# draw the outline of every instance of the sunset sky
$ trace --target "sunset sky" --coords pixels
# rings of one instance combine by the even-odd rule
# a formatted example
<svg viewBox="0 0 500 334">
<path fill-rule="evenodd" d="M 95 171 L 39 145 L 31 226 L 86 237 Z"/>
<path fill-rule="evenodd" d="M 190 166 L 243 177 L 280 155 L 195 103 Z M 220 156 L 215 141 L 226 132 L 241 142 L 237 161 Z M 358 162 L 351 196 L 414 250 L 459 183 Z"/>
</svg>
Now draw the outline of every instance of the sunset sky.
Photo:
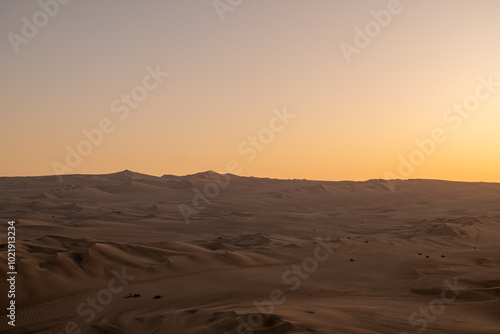
<svg viewBox="0 0 500 334">
<path fill-rule="evenodd" d="M 1 103 L 0 176 L 54 175 L 59 169 L 69 173 L 109 173 L 126 169 L 153 175 L 173 174 L 182 175 L 208 170 L 225 172 L 229 161 L 239 162 L 241 175 L 262 177 L 334 180 L 363 180 L 394 175 L 403 178 L 425 178 L 470 181 L 500 181 L 500 2 L 496 0 L 421 0 L 359 1 L 235 0 L 205 1 L 184 0 L 170 1 L 90 0 L 82 1 L 0 1 Z M 80 159 L 67 160 L 68 148 L 80 155 Z M 84 134 L 84 130 L 95 134 L 93 145 Z M 294 115 L 284 121 L 275 117 L 281 113 Z M 94 130 L 100 127 L 106 129 L 101 138 Z M 452 109 L 463 103 L 462 114 Z M 433 134 L 442 142 L 433 141 Z"/>
</svg>

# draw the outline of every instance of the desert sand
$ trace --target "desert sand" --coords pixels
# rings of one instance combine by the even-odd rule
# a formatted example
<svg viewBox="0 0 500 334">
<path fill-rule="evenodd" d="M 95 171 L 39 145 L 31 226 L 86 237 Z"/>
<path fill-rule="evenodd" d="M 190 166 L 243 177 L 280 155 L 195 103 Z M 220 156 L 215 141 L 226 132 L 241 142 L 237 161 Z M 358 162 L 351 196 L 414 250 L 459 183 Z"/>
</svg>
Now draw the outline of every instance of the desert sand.
<svg viewBox="0 0 500 334">
<path fill-rule="evenodd" d="M 125 171 L 106 175 L 66 175 L 60 183 L 56 176 L 0 178 L 0 215 L 3 222 L 0 231 L 0 283 L 2 306 L 0 328 L 1 333 L 260 333 L 350 333 L 363 334 L 386 333 L 500 333 L 500 184 L 455 182 L 432 180 L 405 180 L 391 183 L 381 180 L 335 182 L 257 178 L 215 174 L 208 172 L 184 176 L 167 175 L 159 177 Z M 17 326 L 9 326 L 5 314 L 7 259 L 6 233 L 8 220 L 16 220 L 16 252 L 18 271 L 16 286 Z M 193 206 L 194 188 L 211 201 L 206 207 L 197 209 Z M 179 209 L 180 203 L 197 211 L 185 221 Z M 129 294 L 141 294 L 137 297 L 124 298 Z"/>
</svg>

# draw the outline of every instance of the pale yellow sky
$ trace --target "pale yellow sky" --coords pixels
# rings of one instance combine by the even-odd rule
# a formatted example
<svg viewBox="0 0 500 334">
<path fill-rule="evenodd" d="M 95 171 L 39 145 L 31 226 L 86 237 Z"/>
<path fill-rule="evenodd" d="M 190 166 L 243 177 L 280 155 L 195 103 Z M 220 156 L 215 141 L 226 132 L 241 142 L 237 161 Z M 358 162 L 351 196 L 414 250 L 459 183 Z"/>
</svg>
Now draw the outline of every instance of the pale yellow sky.
<svg viewBox="0 0 500 334">
<path fill-rule="evenodd" d="M 212 1 L 68 1 L 64 0 L 0 2 L 0 30 L 4 36 L 0 44 L 2 57 L 0 145 L 0 176 L 46 175 L 60 173 L 106 173 L 127 169 L 154 175 L 194 173 L 210 169 L 225 173 L 227 162 L 234 160 L 241 166 L 240 174 L 265 177 L 335 180 L 360 180 L 389 177 L 500 182 L 500 132 L 500 45 L 498 41 L 500 2 L 494 0 L 346 1 L 319 0 L 315 1 L 219 1 L 220 7 L 215 8 Z M 462 114 L 452 108 L 458 103 L 468 107 Z M 437 130 L 445 140 L 435 141 L 432 134 Z M 434 142 L 422 148 L 415 142 L 425 143 Z"/>
</svg>

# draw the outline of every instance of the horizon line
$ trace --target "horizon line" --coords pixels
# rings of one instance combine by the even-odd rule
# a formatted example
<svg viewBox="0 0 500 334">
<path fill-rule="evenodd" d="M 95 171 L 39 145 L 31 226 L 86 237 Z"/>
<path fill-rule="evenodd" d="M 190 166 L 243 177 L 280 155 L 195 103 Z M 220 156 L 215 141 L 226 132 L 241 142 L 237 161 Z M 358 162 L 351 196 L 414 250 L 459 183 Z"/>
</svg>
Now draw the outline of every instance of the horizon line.
<svg viewBox="0 0 500 334">
<path fill-rule="evenodd" d="M 437 181 L 449 182 L 466 183 L 487 183 L 500 184 L 500 182 L 490 181 L 474 181 L 454 180 L 444 179 L 422 178 L 392 179 L 373 178 L 362 180 L 350 180 L 346 179 L 342 180 L 328 180 L 300 178 L 283 178 L 263 176 L 251 176 L 239 175 L 231 173 L 222 173 L 211 170 L 202 171 L 190 174 L 180 175 L 170 174 L 156 175 L 133 171 L 128 169 L 124 169 L 116 172 L 95 174 L 97 173 L 83 173 L 65 174 L 29 175 L 19 176 L 21 175 L 13 176 L 0 176 L 0 179 L 9 178 L 31 178 L 54 177 L 62 178 L 66 176 L 102 176 L 123 173 L 128 172 L 148 176 L 162 178 L 160 177 L 169 176 L 184 177 L 193 176 L 199 174 L 214 173 L 220 175 L 230 175 L 245 178 L 270 179 L 279 180 L 313 181 L 316 182 L 366 182 L 374 180 L 387 181 L 409 181 L 414 180 Z"/>
</svg>

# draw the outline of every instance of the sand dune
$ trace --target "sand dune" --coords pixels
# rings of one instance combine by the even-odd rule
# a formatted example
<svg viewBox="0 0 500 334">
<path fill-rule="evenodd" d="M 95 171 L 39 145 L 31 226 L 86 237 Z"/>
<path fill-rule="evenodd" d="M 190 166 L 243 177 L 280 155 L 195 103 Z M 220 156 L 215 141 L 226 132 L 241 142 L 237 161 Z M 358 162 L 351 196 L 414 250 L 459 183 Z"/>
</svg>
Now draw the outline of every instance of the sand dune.
<svg viewBox="0 0 500 334">
<path fill-rule="evenodd" d="M 167 175 L 156 177 L 128 171 L 104 175 L 67 175 L 60 182 L 56 176 L 0 178 L 0 215 L 3 221 L 16 219 L 18 268 L 16 302 L 18 306 L 16 328 L 8 326 L 4 314 L 0 320 L 0 332 L 5 333 L 63 333 L 67 323 L 75 322 L 82 333 L 402 333 L 498 333 L 500 326 L 500 293 L 498 241 L 500 237 L 500 184 L 451 182 L 434 180 L 411 180 L 394 182 L 394 193 L 386 181 L 339 182 L 263 179 L 205 172 L 186 176 Z M 200 192 L 211 201 L 205 208 L 197 208 L 186 225 L 178 204 L 193 206 L 193 200 Z M 0 247 L 0 278 L 5 283 L 7 268 L 7 246 L 4 242 Z M 215 184 L 220 184 L 216 197 L 206 193 Z M 98 300 L 96 309 L 88 305 L 88 298 Z M 0 231 L 1 241 L 5 240 L 5 228 Z M 141 297 L 124 298 L 129 292 Z"/>
</svg>

